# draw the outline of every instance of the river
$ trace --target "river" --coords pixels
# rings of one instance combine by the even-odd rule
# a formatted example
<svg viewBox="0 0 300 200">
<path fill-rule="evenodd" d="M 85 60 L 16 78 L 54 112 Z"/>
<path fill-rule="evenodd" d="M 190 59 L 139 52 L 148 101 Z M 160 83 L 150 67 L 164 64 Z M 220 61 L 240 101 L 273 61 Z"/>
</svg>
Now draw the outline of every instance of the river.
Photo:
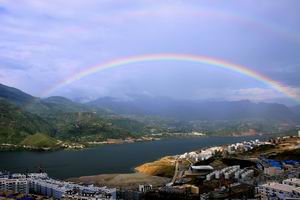
<svg viewBox="0 0 300 200">
<path fill-rule="evenodd" d="M 7 170 L 11 172 L 37 172 L 38 166 L 42 166 L 51 177 L 62 179 L 81 176 L 92 175 L 107 173 L 128 173 L 133 172 L 134 167 L 146 162 L 152 161 L 167 155 L 174 155 L 198 149 L 203 147 L 234 143 L 246 140 L 257 139 L 263 139 L 267 137 L 259 136 L 249 136 L 247 137 L 209 137 L 195 138 L 173 139 L 167 139 L 156 141 L 146 142 L 142 142 L 127 144 L 103 145 L 78 151 L 66 151 L 66 150 L 50 152 L 31 152 L 27 151 L 5 152 L 0 152 L 0 170 Z"/>
</svg>

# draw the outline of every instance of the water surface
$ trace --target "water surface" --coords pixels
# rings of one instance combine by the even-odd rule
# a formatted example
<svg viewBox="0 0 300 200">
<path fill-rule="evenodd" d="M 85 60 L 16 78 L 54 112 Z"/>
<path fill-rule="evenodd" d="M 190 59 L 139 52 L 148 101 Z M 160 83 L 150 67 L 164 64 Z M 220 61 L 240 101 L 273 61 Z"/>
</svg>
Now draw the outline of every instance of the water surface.
<svg viewBox="0 0 300 200">
<path fill-rule="evenodd" d="M 106 173 L 126 173 L 133 172 L 133 168 L 139 165 L 139 164 L 151 161 L 167 155 L 174 155 L 198 149 L 203 147 L 234 143 L 246 140 L 257 139 L 263 139 L 263 136 L 253 136 L 249 137 L 209 137 L 197 138 L 175 139 L 168 139 L 157 141 L 133 143 L 129 144 L 104 145 L 92 148 L 76 151 L 35 152 L 0 152 L 0 170 L 7 170 L 13 172 L 32 172 L 37 171 L 38 166 L 42 166 L 51 177 L 63 179 L 65 178 L 99 174 Z"/>
</svg>

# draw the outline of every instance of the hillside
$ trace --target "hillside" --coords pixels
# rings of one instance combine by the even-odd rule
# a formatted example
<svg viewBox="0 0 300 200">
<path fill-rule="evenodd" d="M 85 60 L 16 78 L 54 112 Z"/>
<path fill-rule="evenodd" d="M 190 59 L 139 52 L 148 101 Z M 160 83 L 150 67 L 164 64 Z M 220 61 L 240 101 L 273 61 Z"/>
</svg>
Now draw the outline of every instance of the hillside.
<svg viewBox="0 0 300 200">
<path fill-rule="evenodd" d="M 47 145 L 49 141 L 44 137 L 49 136 L 62 140 L 79 142 L 94 141 L 102 141 L 111 138 L 120 139 L 118 138 L 137 137 L 148 132 L 148 126 L 144 123 L 131 118 L 113 114 L 98 108 L 92 108 L 86 105 L 74 102 L 66 98 L 57 96 L 44 99 L 40 99 L 27 94 L 19 90 L 1 84 L 0 97 L 0 109 L 1 113 L 0 118 L 0 143 L 26 144 L 30 144 L 38 147 L 42 144 Z M 41 140 L 41 135 L 43 143 L 37 142 Z M 40 133 L 40 136 L 35 134 Z"/>
<path fill-rule="evenodd" d="M 97 109 L 91 108 L 83 104 L 78 103 L 61 96 L 54 96 L 42 99 L 40 98 L 34 97 L 18 89 L 0 84 L 0 99 L 6 100 L 8 102 L 15 104 L 25 110 L 31 113 L 36 114 L 42 117 L 52 114 L 62 113 L 81 112 L 94 112 L 96 111 L 101 114 L 108 114 L 107 112 L 101 109 Z"/>
<path fill-rule="evenodd" d="M 79 103 L 74 102 L 66 98 L 58 96 L 53 96 L 55 97 L 51 97 L 44 99 L 38 99 L 27 104 L 23 107 L 26 110 L 30 112 L 38 115 L 42 117 L 46 117 L 49 115 L 56 115 L 62 113 L 84 112 L 93 112 L 94 110 L 86 106 Z"/>
<path fill-rule="evenodd" d="M 28 136 L 39 132 L 44 133 L 51 135 L 54 131 L 52 127 L 43 119 L 38 116 L 23 110 L 15 105 L 4 100 L 0 100 L 0 143 L 18 143 Z"/>
<path fill-rule="evenodd" d="M 145 163 L 135 168 L 135 172 L 136 171 L 139 173 L 155 176 L 169 177 L 170 178 L 174 175 L 175 167 L 175 157 L 169 156 L 167 156 L 153 162 L 147 163 Z"/>
<path fill-rule="evenodd" d="M 145 124 L 139 122 L 131 119 L 119 116 L 100 116 L 96 113 L 88 112 L 74 112 L 72 113 L 63 113 L 55 115 L 50 115 L 45 118 L 49 121 L 56 130 L 56 137 L 61 139 L 72 140 L 92 140 L 101 141 L 110 138 L 118 139 L 119 138 L 134 137 L 142 134 L 147 131 Z"/>
<path fill-rule="evenodd" d="M 21 145 L 22 145 L 39 148 L 50 148 L 57 147 L 58 145 L 58 141 L 53 138 L 50 137 L 44 134 L 39 133 L 35 133 L 37 134 L 30 135 L 25 138 L 21 143 Z"/>
<path fill-rule="evenodd" d="M 84 104 L 72 101 L 64 97 L 55 96 L 44 99 L 37 98 L 16 89 L 1 84 L 0 95 L 0 142 L 5 143 L 22 144 L 26 138 L 30 138 L 24 142 L 28 143 L 31 140 L 40 140 L 37 134 L 41 134 L 50 138 L 73 142 L 104 141 L 108 139 L 114 139 L 137 138 L 147 134 L 164 133 L 166 137 L 173 133 L 186 133 L 195 131 L 202 132 L 208 135 L 250 135 L 262 133 L 272 133 L 293 132 L 296 125 L 299 119 L 297 115 L 285 106 L 280 104 L 260 103 L 253 103 L 249 101 L 223 102 L 207 102 L 175 100 L 167 98 L 155 97 L 148 98 L 140 97 L 127 101 L 123 101 L 111 98 L 102 98 L 95 101 Z M 41 143 L 32 143 L 38 147 Z M 44 137 L 42 141 L 48 141 Z"/>
<path fill-rule="evenodd" d="M 300 117 L 300 105 L 296 105 L 298 106 L 294 106 L 290 108 L 294 113 Z"/>
<path fill-rule="evenodd" d="M 35 100 L 35 97 L 32 96 L 18 89 L 4 85 L 0 83 L 0 99 L 3 99 L 8 101 L 12 103 L 14 103 L 18 105 L 24 105 L 31 102 Z"/>
</svg>

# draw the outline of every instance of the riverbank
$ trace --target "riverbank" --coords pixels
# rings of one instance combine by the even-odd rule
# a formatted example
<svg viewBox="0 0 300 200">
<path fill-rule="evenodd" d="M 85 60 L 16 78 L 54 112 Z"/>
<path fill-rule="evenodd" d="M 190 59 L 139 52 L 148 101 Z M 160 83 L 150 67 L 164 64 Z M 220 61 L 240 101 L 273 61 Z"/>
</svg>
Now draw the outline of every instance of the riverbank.
<svg viewBox="0 0 300 200">
<path fill-rule="evenodd" d="M 41 152 L 48 151 L 71 150 L 81 150 L 89 148 L 91 148 L 103 145 L 104 145 L 127 144 L 141 142 L 160 141 L 158 140 L 177 138 L 177 139 L 184 138 L 194 138 L 205 137 L 206 135 L 201 133 L 195 132 L 191 132 L 193 133 L 175 133 L 153 134 L 142 136 L 138 138 L 131 138 L 131 137 L 123 139 L 118 139 L 108 138 L 107 140 L 103 141 L 95 141 L 75 142 L 71 142 L 58 140 L 57 139 L 55 144 L 51 146 L 38 146 L 32 145 L 16 144 L 4 143 L 0 144 L 0 151 L 34 151 Z"/>
<path fill-rule="evenodd" d="M 168 156 L 161 158 L 152 162 L 145 163 L 136 167 L 135 166 L 135 171 L 139 173 L 145 174 L 153 176 L 169 177 L 170 179 L 173 175 L 175 170 L 175 166 L 176 156 Z"/>
</svg>

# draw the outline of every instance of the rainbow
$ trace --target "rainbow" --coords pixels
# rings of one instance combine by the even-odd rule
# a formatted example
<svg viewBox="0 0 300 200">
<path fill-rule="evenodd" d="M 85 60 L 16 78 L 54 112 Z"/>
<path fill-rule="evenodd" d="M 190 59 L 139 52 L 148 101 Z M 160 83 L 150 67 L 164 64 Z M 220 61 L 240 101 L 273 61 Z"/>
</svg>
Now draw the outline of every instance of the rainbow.
<svg viewBox="0 0 300 200">
<path fill-rule="evenodd" d="M 86 76 L 102 71 L 106 69 L 124 66 L 129 65 L 135 63 L 145 62 L 166 61 L 173 61 L 188 62 L 204 64 L 228 70 L 243 75 L 250 77 L 269 86 L 273 88 L 277 91 L 284 94 L 300 103 L 300 96 L 294 92 L 288 87 L 283 85 L 278 82 L 273 80 L 268 77 L 250 69 L 246 67 L 239 65 L 231 63 L 218 59 L 205 56 L 192 55 L 188 54 L 147 54 L 143 55 L 127 57 L 115 60 L 87 68 L 72 75 L 60 81 L 56 84 L 45 91 L 41 96 L 44 97 L 65 86 Z"/>
</svg>

